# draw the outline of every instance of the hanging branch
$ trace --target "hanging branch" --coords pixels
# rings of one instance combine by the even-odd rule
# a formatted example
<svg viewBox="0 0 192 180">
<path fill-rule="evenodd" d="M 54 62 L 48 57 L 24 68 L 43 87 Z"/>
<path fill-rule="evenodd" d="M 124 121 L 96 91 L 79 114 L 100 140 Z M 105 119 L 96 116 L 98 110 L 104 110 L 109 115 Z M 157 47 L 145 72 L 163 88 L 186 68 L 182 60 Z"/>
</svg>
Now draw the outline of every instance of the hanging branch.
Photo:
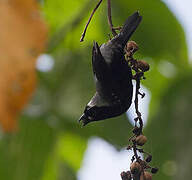
<svg viewBox="0 0 192 180">
<path fill-rule="evenodd" d="M 128 63 L 132 69 L 135 73 L 132 78 L 136 81 L 135 100 L 134 99 L 135 106 L 135 110 L 137 117 L 133 120 L 135 120 L 135 125 L 133 131 L 133 136 L 129 139 L 130 145 L 128 145 L 127 150 L 133 150 L 134 156 L 133 154 L 132 159 L 131 158 L 132 163 L 130 167 L 130 171 L 124 172 L 121 173 L 121 176 L 122 180 L 132 180 L 130 179 L 137 180 L 152 180 L 152 176 L 151 173 L 155 173 L 158 171 L 158 168 L 151 167 L 149 164 L 150 163 L 152 159 L 152 155 L 151 155 L 143 150 L 142 146 L 147 142 L 147 138 L 143 134 L 143 123 L 142 116 L 139 110 L 138 105 L 138 96 L 140 95 L 142 99 L 146 95 L 141 93 L 140 94 L 139 88 L 140 90 L 140 80 L 145 79 L 144 74 L 144 72 L 148 71 L 150 67 L 148 63 L 142 60 L 137 60 L 133 58 L 134 53 L 138 50 L 138 45 L 133 41 L 131 41 L 127 43 L 125 50 L 125 56 Z M 140 156 L 139 157 L 138 152 L 147 155 L 146 159 L 142 160 Z M 139 122 L 139 127 L 137 126 L 137 122 Z M 150 173 L 148 170 L 152 171 Z"/>
<path fill-rule="evenodd" d="M 115 30 L 119 30 L 122 28 L 120 27 L 113 27 L 112 19 L 111 10 L 111 0 L 107 0 L 108 14 L 108 23 L 111 31 L 113 35 L 114 36 L 118 35 L 117 34 Z M 81 37 L 80 40 L 80 42 L 83 42 L 84 40 L 84 38 L 86 34 L 87 29 L 93 16 L 98 8 L 102 2 L 104 0 L 100 0 L 97 4 L 95 8 L 93 10 L 87 22 Z"/>
<path fill-rule="evenodd" d="M 91 14 L 85 27 L 83 33 L 81 37 L 80 42 L 83 42 L 84 40 L 85 35 L 89 24 L 93 16 L 100 5 L 102 1 L 103 0 L 100 0 L 96 6 L 93 10 Z"/>
<path fill-rule="evenodd" d="M 108 23 L 111 31 L 114 37 L 115 36 L 117 35 L 117 34 L 113 26 L 112 22 L 111 9 L 111 0 L 108 0 Z"/>
</svg>

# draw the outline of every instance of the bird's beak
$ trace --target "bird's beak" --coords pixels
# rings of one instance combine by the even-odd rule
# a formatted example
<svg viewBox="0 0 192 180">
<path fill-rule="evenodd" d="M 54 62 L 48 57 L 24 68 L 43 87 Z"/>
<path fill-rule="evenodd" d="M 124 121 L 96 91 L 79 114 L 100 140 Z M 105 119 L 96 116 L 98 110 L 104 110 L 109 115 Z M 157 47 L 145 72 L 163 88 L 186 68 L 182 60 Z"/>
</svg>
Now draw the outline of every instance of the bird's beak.
<svg viewBox="0 0 192 180">
<path fill-rule="evenodd" d="M 84 126 L 90 122 L 92 121 L 88 118 L 90 117 L 88 117 L 84 114 L 79 118 L 79 122 L 82 122 L 82 126 Z"/>
</svg>

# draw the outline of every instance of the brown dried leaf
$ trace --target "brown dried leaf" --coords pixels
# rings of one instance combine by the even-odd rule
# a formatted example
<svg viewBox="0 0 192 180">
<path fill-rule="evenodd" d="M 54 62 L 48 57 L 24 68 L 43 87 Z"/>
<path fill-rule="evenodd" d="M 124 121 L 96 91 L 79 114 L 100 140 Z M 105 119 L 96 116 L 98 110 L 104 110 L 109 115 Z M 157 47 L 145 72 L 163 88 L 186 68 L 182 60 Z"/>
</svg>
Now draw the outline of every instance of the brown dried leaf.
<svg viewBox="0 0 192 180">
<path fill-rule="evenodd" d="M 40 17 L 36 0 L 1 0 L 0 3 L 0 67 L 0 122 L 2 127 L 4 131 L 12 131 L 16 129 L 17 125 L 17 117 L 29 100 L 35 88 L 36 84 L 35 65 L 37 57 L 44 49 L 47 38 L 47 30 L 45 25 Z"/>
</svg>

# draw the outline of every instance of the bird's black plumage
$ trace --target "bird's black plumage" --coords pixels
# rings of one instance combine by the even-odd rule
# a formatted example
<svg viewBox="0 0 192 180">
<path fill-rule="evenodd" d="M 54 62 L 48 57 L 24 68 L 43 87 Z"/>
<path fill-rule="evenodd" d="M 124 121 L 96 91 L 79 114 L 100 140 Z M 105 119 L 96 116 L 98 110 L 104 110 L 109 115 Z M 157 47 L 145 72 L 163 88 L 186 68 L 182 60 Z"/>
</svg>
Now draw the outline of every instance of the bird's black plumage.
<svg viewBox="0 0 192 180">
<path fill-rule="evenodd" d="M 124 53 L 124 49 L 126 44 L 133 33 L 141 21 L 142 17 L 140 16 L 138 12 L 136 12 L 128 18 L 119 34 L 112 39 L 108 42 L 101 45 L 101 47 L 95 42 L 93 43 L 92 58 L 92 64 L 94 76 L 96 87 L 96 92 L 95 94 L 85 108 L 83 115 L 80 117 L 79 121 L 82 121 L 83 125 L 89 124 L 89 122 L 102 120 L 120 115 L 127 111 L 131 104 L 132 100 L 133 89 L 132 80 L 132 74 L 131 69 L 125 59 Z"/>
</svg>

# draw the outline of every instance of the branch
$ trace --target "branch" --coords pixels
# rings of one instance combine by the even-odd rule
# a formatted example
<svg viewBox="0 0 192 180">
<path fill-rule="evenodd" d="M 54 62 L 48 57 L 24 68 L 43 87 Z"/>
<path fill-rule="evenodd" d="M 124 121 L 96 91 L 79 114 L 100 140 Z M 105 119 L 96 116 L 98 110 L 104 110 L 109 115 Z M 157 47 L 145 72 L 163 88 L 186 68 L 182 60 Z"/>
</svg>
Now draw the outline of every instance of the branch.
<svg viewBox="0 0 192 180">
<path fill-rule="evenodd" d="M 111 8 L 111 0 L 107 0 L 108 10 L 108 23 L 111 31 L 113 35 L 114 36 L 118 35 L 117 34 L 115 30 L 116 29 L 118 29 L 119 31 L 120 27 L 116 28 L 114 28 L 112 23 Z M 93 10 L 87 22 L 81 37 L 80 40 L 80 42 L 83 42 L 84 40 L 85 35 L 88 27 L 93 16 L 100 5 L 102 1 L 103 0 L 100 0 L 97 4 L 95 8 Z"/>
<path fill-rule="evenodd" d="M 148 63 L 142 60 L 137 60 L 133 58 L 133 54 L 138 50 L 138 45 L 133 41 L 129 41 L 131 42 L 128 42 L 125 48 L 125 57 L 127 61 L 131 68 L 135 73 L 133 76 L 133 79 L 136 80 L 135 101 L 134 99 L 135 107 L 135 111 L 137 115 L 138 116 L 134 119 L 135 121 L 135 126 L 133 130 L 132 129 L 133 134 L 134 135 L 129 138 L 130 145 L 128 145 L 127 150 L 133 150 L 134 156 L 133 154 L 132 159 L 131 158 L 132 163 L 130 167 L 131 178 L 124 179 L 126 173 L 124 172 L 120 175 L 125 175 L 121 176 L 122 180 L 132 180 L 130 179 L 137 180 L 143 180 L 147 178 L 145 177 L 150 177 L 147 179 L 151 180 L 152 178 L 151 172 L 152 174 L 157 173 L 158 169 L 158 168 L 151 167 L 149 164 L 150 163 L 152 159 L 152 155 L 151 155 L 143 150 L 142 146 L 147 142 L 147 138 L 143 134 L 143 121 L 141 117 L 141 114 L 138 107 L 138 96 L 141 95 L 142 99 L 145 95 L 143 92 L 143 94 L 139 92 L 140 86 L 140 81 L 145 78 L 144 77 L 144 72 L 148 71 L 150 67 Z M 147 156 L 144 160 L 139 157 L 141 156 L 138 156 L 138 152 L 144 154 L 148 155 Z M 137 125 L 137 121 L 139 121 L 139 128 Z M 148 172 L 150 169 L 151 173 Z M 140 146 L 139 148 L 137 147 Z"/>
<path fill-rule="evenodd" d="M 100 5 L 102 1 L 103 0 L 100 0 L 96 6 L 93 10 L 89 18 L 84 30 L 80 40 L 80 42 L 83 42 L 84 40 L 85 35 L 89 24 L 93 16 L 97 9 Z"/>
<path fill-rule="evenodd" d="M 113 27 L 112 21 L 111 10 L 111 0 L 108 0 L 108 23 L 110 27 L 111 33 L 112 31 L 113 36 L 116 36 L 117 34 Z"/>
<path fill-rule="evenodd" d="M 136 85 L 135 98 L 135 102 L 134 100 L 135 104 L 135 109 L 137 116 L 136 120 L 139 120 L 140 128 L 140 132 L 142 132 L 143 126 L 143 122 L 141 117 L 141 113 L 139 112 L 138 105 L 138 95 L 142 94 L 139 92 L 140 86 L 140 81 L 141 77 L 138 71 L 136 74 Z"/>
</svg>

